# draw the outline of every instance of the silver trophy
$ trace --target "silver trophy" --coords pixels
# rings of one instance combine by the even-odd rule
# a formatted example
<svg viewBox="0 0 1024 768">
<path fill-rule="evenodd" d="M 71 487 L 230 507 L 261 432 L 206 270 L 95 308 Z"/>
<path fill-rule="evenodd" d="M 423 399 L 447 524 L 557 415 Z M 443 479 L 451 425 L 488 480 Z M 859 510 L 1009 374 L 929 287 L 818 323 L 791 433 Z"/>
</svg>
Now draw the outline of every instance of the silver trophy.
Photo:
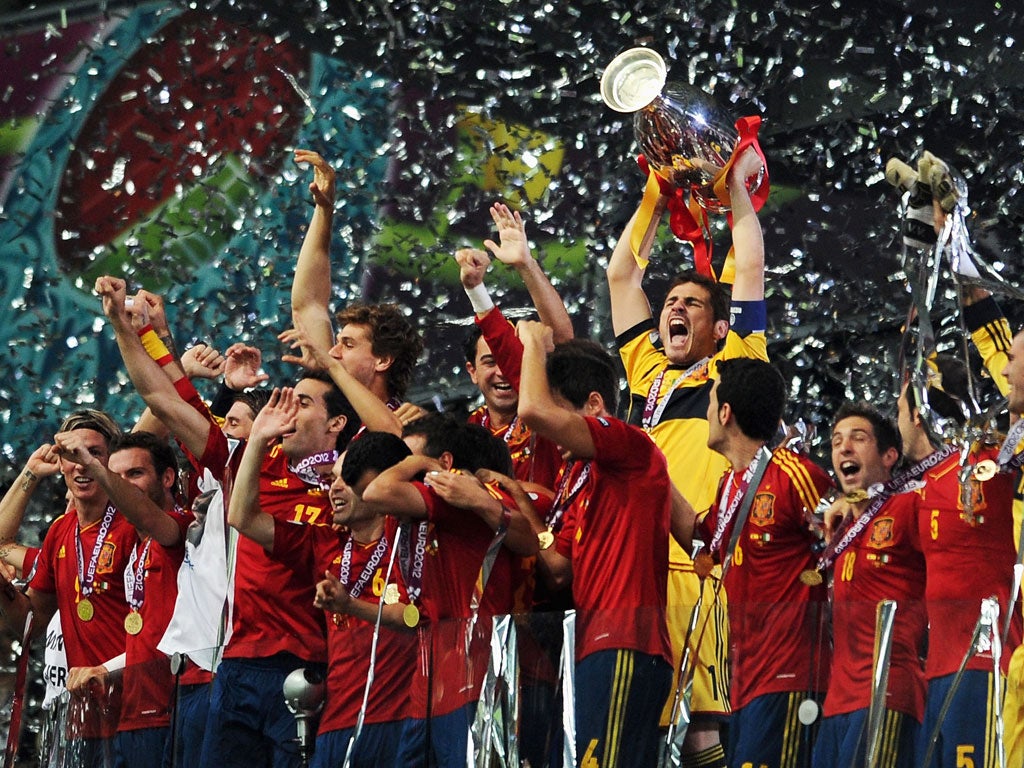
<svg viewBox="0 0 1024 768">
<path fill-rule="evenodd" d="M 667 68 L 664 60 L 657 52 L 647 48 L 632 48 L 616 56 L 604 71 L 601 81 L 601 98 L 611 109 L 624 113 L 632 113 L 635 138 L 652 171 L 674 186 L 687 190 L 700 205 L 712 214 L 729 210 L 713 190 L 716 177 L 728 161 L 739 137 L 737 132 L 702 91 L 688 85 L 667 81 Z M 747 182 L 750 192 L 756 191 L 763 177 L 763 172 Z"/>
</svg>

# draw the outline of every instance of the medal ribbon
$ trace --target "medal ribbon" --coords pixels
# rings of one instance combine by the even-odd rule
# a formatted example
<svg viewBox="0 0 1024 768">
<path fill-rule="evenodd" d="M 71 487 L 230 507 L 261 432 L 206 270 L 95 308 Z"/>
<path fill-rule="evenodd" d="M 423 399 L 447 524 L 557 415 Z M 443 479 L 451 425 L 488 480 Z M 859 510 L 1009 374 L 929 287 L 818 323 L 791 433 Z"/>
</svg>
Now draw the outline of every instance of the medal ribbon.
<svg viewBox="0 0 1024 768">
<path fill-rule="evenodd" d="M 872 501 L 867 510 L 848 527 L 839 529 L 845 531 L 841 537 L 836 536 L 820 557 L 815 569 L 822 572 L 829 568 L 843 551 L 850 545 L 878 513 L 881 508 L 892 495 L 906 491 L 927 471 L 938 465 L 958 450 L 954 445 L 948 444 L 882 485 L 877 494 L 872 497 Z"/>
<path fill-rule="evenodd" d="M 563 464 L 562 471 L 556 491 L 556 501 L 545 520 L 545 524 L 548 530 L 555 532 L 565 512 L 582 490 L 590 477 L 592 461 L 584 463 L 571 490 L 568 490 L 568 485 L 573 473 L 572 469 L 581 463 Z"/>
<path fill-rule="evenodd" d="M 348 589 L 350 597 L 358 599 L 372 575 L 379 565 L 387 550 L 389 543 L 385 532 L 381 537 L 355 584 L 349 587 L 349 580 L 352 554 L 353 550 L 353 540 L 350 534 L 343 551 L 340 571 L 340 580 Z"/>
<path fill-rule="evenodd" d="M 144 600 L 145 580 L 145 565 L 148 554 L 153 541 L 152 537 L 147 537 L 141 556 L 138 551 L 138 545 L 134 547 L 124 573 L 125 594 L 129 605 L 132 610 L 137 611 L 141 608 Z"/>
<path fill-rule="evenodd" d="M 724 509 L 727 494 L 723 494 L 720 506 L 719 516 L 709 549 L 712 555 L 718 553 L 726 529 L 742 503 L 744 503 L 732 532 L 727 550 L 724 554 L 723 564 L 727 565 L 731 558 L 753 500 L 753 495 L 748 495 L 748 490 L 752 484 L 756 491 L 771 459 L 771 451 L 763 445 L 759 450 L 754 460 L 744 473 L 739 487 L 729 503 L 728 508 Z M 732 488 L 732 477 L 725 488 Z"/>
<path fill-rule="evenodd" d="M 94 579 L 99 556 L 103 546 L 105 538 L 110 528 L 116 509 L 112 504 L 108 504 L 98 530 L 97 538 L 92 551 L 88 565 L 83 575 L 83 566 L 84 560 L 81 542 L 81 525 L 77 523 L 76 542 L 77 566 L 81 598 L 88 598 L 94 591 Z"/>
<path fill-rule="evenodd" d="M 1018 469 L 1024 465 L 1024 451 L 1015 452 L 1017 445 L 1024 436 L 1024 417 L 1016 421 L 1009 431 L 1000 449 L 997 460 L 1001 471 L 1010 472 Z"/>
<path fill-rule="evenodd" d="M 422 587 L 422 580 L 429 523 L 424 520 L 417 524 L 416 542 L 414 552 L 410 554 L 409 547 L 411 523 L 404 523 L 399 527 L 403 532 L 400 538 L 399 547 L 401 556 L 399 560 L 400 571 L 406 584 L 406 589 L 410 604 L 414 604 L 419 597 Z"/>
<path fill-rule="evenodd" d="M 706 373 L 711 357 L 706 357 L 692 365 L 677 378 L 659 403 L 658 398 L 667 369 L 661 371 L 655 379 L 645 401 L 642 419 L 642 426 L 645 430 L 649 430 L 658 425 L 673 393 L 682 383 L 703 370 Z"/>
<path fill-rule="evenodd" d="M 334 464 L 337 460 L 339 453 L 334 450 L 328 450 L 311 455 L 302 460 L 295 466 L 289 464 L 289 470 L 299 477 L 307 484 L 323 489 L 329 488 L 330 484 L 324 484 L 320 476 L 312 467 L 327 464 Z"/>
</svg>

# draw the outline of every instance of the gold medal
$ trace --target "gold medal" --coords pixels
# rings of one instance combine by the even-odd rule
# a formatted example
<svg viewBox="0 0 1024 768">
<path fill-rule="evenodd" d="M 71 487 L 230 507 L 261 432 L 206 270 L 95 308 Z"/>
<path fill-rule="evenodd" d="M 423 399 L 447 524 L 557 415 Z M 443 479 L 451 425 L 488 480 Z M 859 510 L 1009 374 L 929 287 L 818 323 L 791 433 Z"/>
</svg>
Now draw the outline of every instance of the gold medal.
<svg viewBox="0 0 1024 768">
<path fill-rule="evenodd" d="M 141 632 L 143 625 L 143 620 L 140 613 L 136 610 L 132 610 L 125 618 L 124 625 L 126 632 L 131 635 L 137 635 Z"/>
<path fill-rule="evenodd" d="M 865 489 L 856 489 L 847 493 L 846 493 L 844 497 L 847 502 L 854 503 L 859 503 L 868 500 L 870 497 L 868 493 Z"/>
<path fill-rule="evenodd" d="M 92 620 L 94 613 L 94 607 L 88 598 L 82 598 L 77 605 L 77 614 L 80 619 L 85 622 Z"/>
<path fill-rule="evenodd" d="M 420 615 L 417 607 L 413 604 L 409 604 L 405 606 L 403 614 L 403 620 L 407 627 L 412 628 L 417 627 L 420 620 Z"/>
<path fill-rule="evenodd" d="M 998 467 L 995 461 L 989 459 L 985 459 L 974 465 L 973 472 L 973 477 L 980 482 L 984 482 L 994 477 L 998 471 Z"/>
<path fill-rule="evenodd" d="M 399 589 L 397 583 L 388 583 L 383 594 L 383 601 L 385 605 L 391 605 L 396 604 L 399 600 Z"/>
<path fill-rule="evenodd" d="M 553 533 L 549 530 L 546 530 L 537 534 L 538 542 L 540 550 L 547 550 L 553 545 L 555 538 Z"/>
<path fill-rule="evenodd" d="M 714 565 L 714 561 L 712 556 L 705 552 L 700 552 L 694 560 L 694 570 L 698 577 L 702 579 L 706 578 L 711 572 Z"/>
<path fill-rule="evenodd" d="M 799 579 L 802 584 L 809 586 L 817 586 L 823 583 L 823 577 L 820 571 L 816 569 L 805 569 L 799 575 Z"/>
</svg>

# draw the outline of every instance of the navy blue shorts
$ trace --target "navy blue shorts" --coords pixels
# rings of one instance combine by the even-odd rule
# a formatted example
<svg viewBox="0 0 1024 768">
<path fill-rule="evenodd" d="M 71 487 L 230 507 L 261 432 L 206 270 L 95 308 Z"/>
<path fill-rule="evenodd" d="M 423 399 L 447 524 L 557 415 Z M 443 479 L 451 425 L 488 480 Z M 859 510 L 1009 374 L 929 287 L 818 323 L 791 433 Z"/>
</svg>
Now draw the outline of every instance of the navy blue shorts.
<svg viewBox="0 0 1024 768">
<path fill-rule="evenodd" d="M 994 671 L 966 670 L 963 676 L 940 728 L 938 740 L 927 768 L 938 768 L 942 766 L 973 766 L 981 768 L 998 765 L 996 727 L 996 711 L 1002 707 L 1002 702 L 994 702 Z M 917 763 L 921 764 L 927 753 L 940 711 L 956 674 L 930 680 L 928 685 L 925 718 L 920 731 L 917 749 Z M 1005 684 L 1000 691 L 1005 695 Z"/>
<path fill-rule="evenodd" d="M 469 729 L 476 714 L 477 702 L 472 702 L 446 715 L 432 717 L 428 720 L 411 718 L 404 721 L 397 755 L 394 762 L 395 768 L 432 768 L 436 766 L 461 766 L 466 764 Z"/>
<path fill-rule="evenodd" d="M 813 752 L 813 768 L 859 768 L 865 764 L 867 707 L 853 712 L 824 718 L 820 727 Z M 903 713 L 887 710 L 883 721 L 880 759 L 875 768 L 915 768 L 915 744 L 920 726 L 912 717 Z"/>
<path fill-rule="evenodd" d="M 648 768 L 657 764 L 659 737 L 659 718 L 671 686 L 672 668 L 663 658 L 628 650 L 607 650 L 591 654 L 577 663 L 575 677 L 576 733 L 577 764 L 582 767 L 614 765 L 620 768 Z"/>
<path fill-rule="evenodd" d="M 767 694 L 755 698 L 742 708 L 733 711 L 728 730 L 727 763 L 732 768 L 807 768 L 810 764 L 812 746 L 821 719 L 820 714 L 811 725 L 802 725 L 798 718 L 798 710 L 802 702 L 810 698 L 805 691 Z"/>
<path fill-rule="evenodd" d="M 350 764 L 352 768 L 376 768 L 393 765 L 396 757 L 404 722 L 399 720 L 385 723 L 364 724 L 358 741 L 355 747 Z M 355 727 L 322 732 L 317 736 L 315 752 L 310 762 L 310 768 L 335 768 L 344 764 L 348 751 L 349 743 Z"/>
<path fill-rule="evenodd" d="M 170 731 L 170 727 L 160 727 L 121 731 L 115 734 L 114 739 L 115 748 L 118 758 L 114 765 L 118 768 L 161 768 Z"/>
<path fill-rule="evenodd" d="M 219 667 L 212 688 L 200 766 L 216 768 L 299 768 L 301 763 L 297 741 L 296 717 L 286 708 L 283 693 L 284 680 L 291 671 L 304 665 L 298 658 L 281 658 L 264 659 L 223 659 Z"/>
</svg>

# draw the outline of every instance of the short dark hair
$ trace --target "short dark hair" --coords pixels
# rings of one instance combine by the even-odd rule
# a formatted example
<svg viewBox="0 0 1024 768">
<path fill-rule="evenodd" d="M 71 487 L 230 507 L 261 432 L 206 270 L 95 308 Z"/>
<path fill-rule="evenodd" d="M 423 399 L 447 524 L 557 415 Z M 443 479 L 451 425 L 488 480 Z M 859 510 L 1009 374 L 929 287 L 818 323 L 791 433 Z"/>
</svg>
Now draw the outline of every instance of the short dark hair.
<svg viewBox="0 0 1024 768">
<path fill-rule="evenodd" d="M 356 485 L 367 471 L 381 472 L 397 464 L 412 453 L 406 443 L 399 437 L 391 433 L 367 431 L 349 443 L 343 462 L 341 474 L 343 480 L 349 487 Z"/>
<path fill-rule="evenodd" d="M 254 389 L 235 393 L 232 398 L 232 402 L 241 402 L 250 410 L 253 419 L 269 401 L 271 392 L 265 389 Z"/>
<path fill-rule="evenodd" d="M 865 401 L 843 403 L 835 415 L 832 425 L 833 432 L 838 423 L 844 419 L 852 417 L 862 417 L 871 423 L 879 455 L 884 453 L 890 448 L 894 448 L 897 452 L 898 456 L 902 458 L 902 440 L 897 426 L 893 420 L 885 415 L 876 407 Z"/>
<path fill-rule="evenodd" d="M 448 414 L 430 414 L 407 424 L 403 432 L 404 437 L 421 435 L 425 438 L 424 453 L 433 458 L 439 458 L 445 452 L 451 453 L 454 468 L 472 472 L 485 468 L 508 475 L 513 473 L 511 457 L 504 441 L 494 437 L 487 428 L 459 420 Z"/>
<path fill-rule="evenodd" d="M 742 433 L 748 437 L 768 442 L 773 439 L 778 430 L 786 399 L 785 383 L 780 373 L 766 361 L 749 358 L 737 358 L 719 361 L 717 368 L 719 383 L 715 394 L 719 404 L 729 403 Z"/>
<path fill-rule="evenodd" d="M 612 357 L 600 344 L 586 339 L 573 339 L 559 344 L 547 358 L 546 369 L 550 387 L 578 409 L 584 406 L 592 392 L 598 392 L 604 400 L 606 410 L 610 413 L 616 412 L 619 389 L 619 374 Z"/>
<path fill-rule="evenodd" d="M 475 366 L 476 362 L 478 344 L 479 340 L 482 336 L 482 330 L 475 323 L 465 337 L 463 341 L 462 347 L 466 362 Z"/>
<path fill-rule="evenodd" d="M 709 292 L 714 321 L 724 320 L 730 322 L 730 307 L 731 297 L 729 292 L 724 285 L 713 278 L 693 270 L 685 270 L 677 275 L 669 285 L 666 296 L 676 287 L 688 283 L 695 283 Z"/>
<path fill-rule="evenodd" d="M 104 436 L 108 445 L 117 437 L 122 434 L 122 430 L 109 414 L 95 409 L 81 409 L 75 411 L 65 418 L 58 430 L 58 434 L 79 429 L 89 429 L 97 432 Z"/>
<path fill-rule="evenodd" d="M 135 448 L 146 450 L 150 454 L 157 476 L 162 475 L 168 468 L 178 472 L 178 463 L 174 452 L 168 442 L 149 432 L 143 431 L 122 433 L 111 442 L 109 452 L 113 454 L 123 450 Z"/>
<path fill-rule="evenodd" d="M 361 421 L 353 406 L 331 377 L 326 371 L 306 371 L 299 377 L 299 381 L 309 379 L 319 381 L 329 385 L 323 396 L 328 417 L 345 416 L 346 424 L 336 440 L 336 450 L 340 452 L 345 449 L 354 435 L 358 432 L 362 425 Z"/>
<path fill-rule="evenodd" d="M 349 324 L 365 325 L 369 328 L 373 355 L 392 357 L 392 363 L 385 374 L 389 395 L 400 398 L 404 397 L 410 383 L 414 367 L 423 349 L 422 339 L 417 331 L 406 318 L 401 308 L 396 304 L 388 303 L 376 304 L 354 303 L 337 313 L 337 320 L 343 326 Z"/>
<path fill-rule="evenodd" d="M 927 385 L 927 400 L 929 408 L 942 418 L 951 419 L 962 425 L 968 420 L 964 408 L 966 404 L 971 402 L 969 387 L 969 373 L 966 365 L 957 357 L 946 354 L 937 354 L 929 361 L 934 363 L 935 369 L 926 363 L 928 376 Z M 912 380 L 906 390 L 908 403 L 912 409 L 920 409 L 917 393 Z"/>
</svg>

